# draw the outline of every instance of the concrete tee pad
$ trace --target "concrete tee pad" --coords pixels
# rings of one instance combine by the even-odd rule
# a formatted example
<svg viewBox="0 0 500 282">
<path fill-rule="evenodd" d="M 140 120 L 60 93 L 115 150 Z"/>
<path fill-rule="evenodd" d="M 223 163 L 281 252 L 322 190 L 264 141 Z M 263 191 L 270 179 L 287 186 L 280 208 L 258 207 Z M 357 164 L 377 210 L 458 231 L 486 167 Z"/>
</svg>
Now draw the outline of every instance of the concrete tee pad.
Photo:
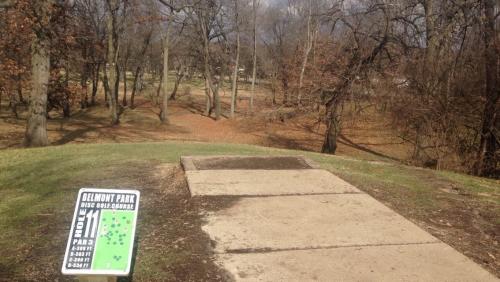
<svg viewBox="0 0 500 282">
<path fill-rule="evenodd" d="M 288 250 L 312 248 L 324 248 L 344 246 L 356 246 L 396 244 L 416 244 L 441 242 L 366 194 L 342 194 L 340 195 L 317 195 L 301 196 L 242 198 L 230 208 L 210 214 L 206 218 L 207 224 L 203 226 L 203 230 L 217 243 L 215 249 L 217 253 L 228 252 L 240 252 L 266 250 Z"/>
<path fill-rule="evenodd" d="M 272 195 L 320 194 L 335 193 L 361 193 L 358 189 L 343 180 L 324 170 L 314 169 L 306 169 L 304 170 L 213 170 L 187 171 L 186 174 L 190 191 L 192 196 L 220 196 L 224 195 L 241 196 Z"/>
<path fill-rule="evenodd" d="M 231 197 L 230 205 L 214 211 L 205 211 L 203 229 L 213 242 L 217 263 L 231 274 L 235 281 L 498 281 L 494 276 L 464 256 L 381 203 L 328 171 L 321 169 L 307 158 L 295 157 L 236 157 L 218 156 L 214 157 L 182 157 L 181 162 L 185 170 L 191 195 L 202 197 L 206 196 Z"/>
<path fill-rule="evenodd" d="M 224 254 L 217 256 L 217 262 L 233 276 L 235 281 L 451 281 L 498 281 L 495 277 L 444 243 L 434 244 L 381 246 L 335 248 L 329 249 L 286 251 L 270 252 L 262 253 Z"/>
</svg>

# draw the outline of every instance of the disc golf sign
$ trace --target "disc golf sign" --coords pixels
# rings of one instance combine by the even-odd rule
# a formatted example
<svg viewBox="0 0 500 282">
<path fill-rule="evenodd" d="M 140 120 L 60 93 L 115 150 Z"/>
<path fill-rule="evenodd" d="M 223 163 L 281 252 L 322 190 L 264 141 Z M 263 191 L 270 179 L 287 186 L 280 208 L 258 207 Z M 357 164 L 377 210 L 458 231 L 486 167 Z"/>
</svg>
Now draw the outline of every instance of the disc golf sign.
<svg viewBox="0 0 500 282">
<path fill-rule="evenodd" d="M 100 189 L 81 188 L 79 192 L 70 231 L 63 263 L 62 273 L 68 275 L 92 275 L 127 276 L 130 272 L 140 194 L 138 190 Z"/>
</svg>

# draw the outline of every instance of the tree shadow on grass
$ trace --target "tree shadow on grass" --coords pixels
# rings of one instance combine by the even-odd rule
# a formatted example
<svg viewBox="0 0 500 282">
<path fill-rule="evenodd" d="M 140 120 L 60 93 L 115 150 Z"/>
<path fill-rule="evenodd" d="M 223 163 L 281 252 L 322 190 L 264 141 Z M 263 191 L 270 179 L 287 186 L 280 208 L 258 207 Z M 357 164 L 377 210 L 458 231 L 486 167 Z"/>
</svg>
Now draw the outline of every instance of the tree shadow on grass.
<svg viewBox="0 0 500 282">
<path fill-rule="evenodd" d="M 401 162 L 401 160 L 397 158 L 389 156 L 360 145 L 354 142 L 341 133 L 336 141 L 342 144 L 353 148 L 359 150 L 372 154 L 376 156 L 380 157 L 399 162 Z"/>
<path fill-rule="evenodd" d="M 287 149 L 299 150 L 306 151 L 311 151 L 311 149 L 302 144 L 306 144 L 312 140 L 308 139 L 302 139 L 302 140 L 295 138 L 288 138 L 288 137 L 272 133 L 268 133 L 266 137 L 266 142 L 275 147 Z"/>
</svg>

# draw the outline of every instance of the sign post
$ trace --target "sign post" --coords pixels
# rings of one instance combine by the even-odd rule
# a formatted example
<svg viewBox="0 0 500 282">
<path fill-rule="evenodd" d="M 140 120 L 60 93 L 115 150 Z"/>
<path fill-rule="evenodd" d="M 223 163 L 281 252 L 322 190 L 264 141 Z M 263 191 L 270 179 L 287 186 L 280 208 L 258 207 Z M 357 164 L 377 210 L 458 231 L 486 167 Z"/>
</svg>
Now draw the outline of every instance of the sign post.
<svg viewBox="0 0 500 282">
<path fill-rule="evenodd" d="M 116 281 L 116 276 L 128 276 L 130 272 L 140 194 L 138 190 L 104 189 L 82 188 L 79 192 L 71 226 L 62 268 L 62 274 L 79 276 L 79 281 Z"/>
</svg>

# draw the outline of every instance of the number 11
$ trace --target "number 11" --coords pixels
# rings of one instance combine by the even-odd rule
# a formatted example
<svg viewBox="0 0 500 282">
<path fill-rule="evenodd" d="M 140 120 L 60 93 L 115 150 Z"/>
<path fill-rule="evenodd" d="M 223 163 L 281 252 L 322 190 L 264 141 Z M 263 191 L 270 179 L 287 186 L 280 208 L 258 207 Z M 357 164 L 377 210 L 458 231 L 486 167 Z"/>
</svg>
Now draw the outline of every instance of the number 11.
<svg viewBox="0 0 500 282">
<path fill-rule="evenodd" d="M 96 231 L 98 222 L 97 222 L 99 214 L 99 210 L 94 211 L 92 210 L 86 215 L 87 221 L 84 238 L 85 237 L 89 238 L 89 233 L 92 225 L 92 229 L 90 238 L 94 238 L 95 236 Z"/>
</svg>

